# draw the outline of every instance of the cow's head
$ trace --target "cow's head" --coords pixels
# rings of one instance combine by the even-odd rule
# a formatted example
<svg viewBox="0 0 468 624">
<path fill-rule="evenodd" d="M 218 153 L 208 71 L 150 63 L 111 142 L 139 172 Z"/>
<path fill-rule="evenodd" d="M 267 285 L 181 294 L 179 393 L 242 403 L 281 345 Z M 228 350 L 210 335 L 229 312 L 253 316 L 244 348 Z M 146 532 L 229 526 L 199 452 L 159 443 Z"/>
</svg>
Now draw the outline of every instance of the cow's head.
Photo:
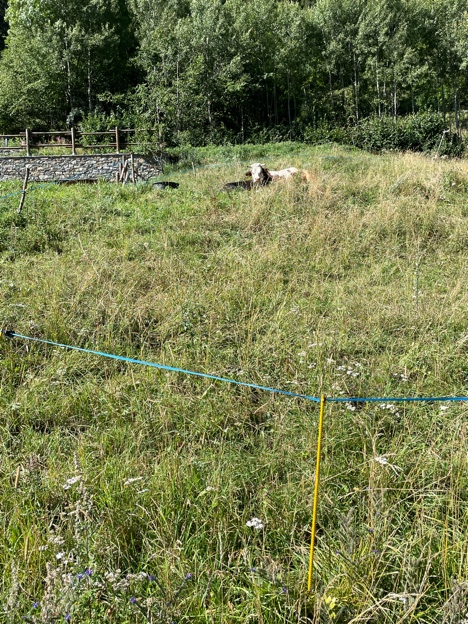
<svg viewBox="0 0 468 624">
<path fill-rule="evenodd" d="M 271 176 L 264 164 L 259 163 L 255 163 L 250 165 L 250 171 L 245 174 L 250 175 L 254 184 L 264 184 L 271 180 Z"/>
</svg>

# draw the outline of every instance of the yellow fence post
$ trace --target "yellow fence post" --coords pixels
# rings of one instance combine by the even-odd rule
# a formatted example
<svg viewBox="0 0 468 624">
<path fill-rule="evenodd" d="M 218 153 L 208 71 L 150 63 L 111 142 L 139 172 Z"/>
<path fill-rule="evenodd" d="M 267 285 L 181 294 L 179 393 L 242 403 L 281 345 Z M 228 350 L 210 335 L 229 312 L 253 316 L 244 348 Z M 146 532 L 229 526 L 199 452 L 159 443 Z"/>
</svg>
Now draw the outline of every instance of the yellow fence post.
<svg viewBox="0 0 468 624">
<path fill-rule="evenodd" d="M 320 408 L 318 432 L 317 454 L 316 463 L 315 480 L 314 495 L 313 508 L 311 532 L 310 557 L 309 562 L 308 585 L 308 591 L 310 592 L 312 584 L 313 566 L 315 540 L 317 513 L 318 501 L 320 472 L 321 454 L 322 440 L 323 420 L 326 397 L 322 393 L 320 400 Z"/>
</svg>

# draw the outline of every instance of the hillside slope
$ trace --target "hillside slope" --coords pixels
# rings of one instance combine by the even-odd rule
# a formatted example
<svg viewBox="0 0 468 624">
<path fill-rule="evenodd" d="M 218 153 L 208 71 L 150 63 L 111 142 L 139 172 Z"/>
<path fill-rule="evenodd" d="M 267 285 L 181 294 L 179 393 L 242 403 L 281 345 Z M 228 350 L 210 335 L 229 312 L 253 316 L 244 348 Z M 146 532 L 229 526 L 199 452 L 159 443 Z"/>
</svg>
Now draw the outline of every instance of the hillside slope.
<svg viewBox="0 0 468 624">
<path fill-rule="evenodd" d="M 313 591 L 306 592 L 318 409 L 314 403 L 18 340 L 4 340 L 0 345 L 1 464 L 0 477 L 2 600 L 7 621 L 51 622 L 54 615 L 76 622 L 337 622 L 458 621 L 464 616 L 467 596 L 468 450 L 466 403 L 327 405 Z M 32 191 L 19 218 L 13 198 L 0 202 L 0 326 L 28 335 L 306 394 L 336 396 L 440 396 L 468 394 L 467 333 L 468 164 L 464 161 L 435 161 L 412 155 L 373 156 L 352 149 L 290 145 L 198 151 L 201 167 L 195 172 L 174 170 L 165 177 L 180 182 L 179 190 L 155 191 L 149 185 L 52 187 Z M 294 165 L 312 172 L 312 181 L 272 186 L 250 193 L 222 193 L 222 183 L 243 178 L 247 163 L 260 160 L 273 167 Z M 17 188 L 3 183 L 0 196 Z M 264 527 L 246 526 L 255 517 Z"/>
</svg>

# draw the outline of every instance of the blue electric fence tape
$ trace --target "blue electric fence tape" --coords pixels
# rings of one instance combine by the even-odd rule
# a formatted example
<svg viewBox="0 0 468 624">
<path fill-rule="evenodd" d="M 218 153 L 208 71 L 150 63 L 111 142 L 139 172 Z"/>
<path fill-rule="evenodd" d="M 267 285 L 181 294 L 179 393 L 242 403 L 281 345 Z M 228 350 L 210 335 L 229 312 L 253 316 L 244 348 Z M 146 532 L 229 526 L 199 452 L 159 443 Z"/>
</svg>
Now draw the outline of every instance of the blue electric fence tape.
<svg viewBox="0 0 468 624">
<path fill-rule="evenodd" d="M 57 347 L 68 349 L 121 361 L 184 374 L 237 385 L 302 399 L 318 403 L 320 402 L 320 398 L 316 397 L 241 381 L 180 368 L 117 355 L 108 353 L 60 343 L 38 338 L 31 337 L 19 334 L 11 330 L 1 330 L 0 333 L 9 338 L 17 338 L 46 344 Z M 326 398 L 327 402 L 343 403 L 392 402 L 425 402 L 468 401 L 468 396 L 445 396 L 443 397 L 335 397 Z"/>
</svg>

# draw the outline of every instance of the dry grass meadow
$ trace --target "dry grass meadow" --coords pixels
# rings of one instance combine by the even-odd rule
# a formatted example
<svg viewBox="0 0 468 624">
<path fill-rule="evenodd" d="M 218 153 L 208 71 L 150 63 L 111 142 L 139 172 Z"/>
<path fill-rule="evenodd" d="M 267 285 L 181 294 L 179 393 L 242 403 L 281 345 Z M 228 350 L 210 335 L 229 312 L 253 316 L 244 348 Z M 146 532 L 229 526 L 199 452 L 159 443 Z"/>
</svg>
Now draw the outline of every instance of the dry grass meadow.
<svg viewBox="0 0 468 624">
<path fill-rule="evenodd" d="M 458 624 L 468 619 L 468 403 L 327 404 L 313 589 L 306 591 L 318 413 L 315 403 L 7 338 L 0 345 L 0 622 L 141 623 L 409 623 Z M 397 154 L 372 155 L 350 148 L 287 144 L 198 150 L 164 177 L 181 183 L 178 190 L 155 191 L 150 184 L 49 187 L 30 192 L 22 215 L 16 215 L 17 198 L 0 200 L 0 325 L 18 333 L 311 395 L 346 396 L 440 396 L 468 394 L 467 334 L 468 162 Z M 223 193 L 223 182 L 243 179 L 247 163 L 262 160 L 273 168 L 294 165 L 312 172 L 312 182 L 295 181 L 250 192 Z M 19 184 L 0 184 L 0 196 L 17 189 Z"/>
</svg>

